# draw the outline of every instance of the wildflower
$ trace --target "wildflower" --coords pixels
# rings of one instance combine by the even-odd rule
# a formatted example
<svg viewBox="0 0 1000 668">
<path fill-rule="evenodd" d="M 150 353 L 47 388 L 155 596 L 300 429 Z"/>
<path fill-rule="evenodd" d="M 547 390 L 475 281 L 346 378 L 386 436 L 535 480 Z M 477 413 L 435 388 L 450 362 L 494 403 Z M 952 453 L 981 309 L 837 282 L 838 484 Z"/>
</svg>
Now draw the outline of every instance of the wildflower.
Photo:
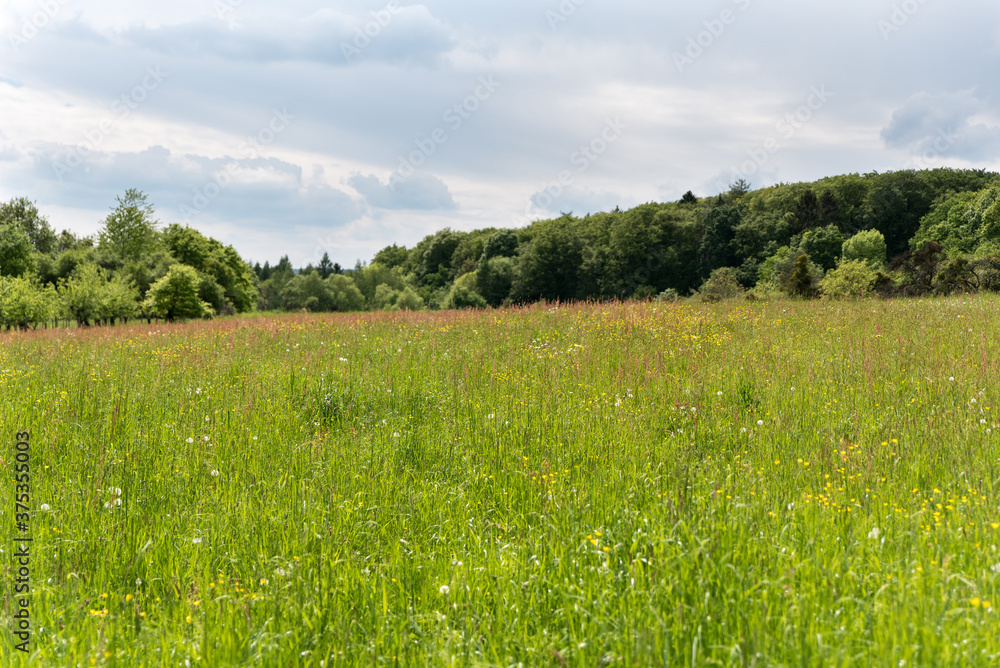
<svg viewBox="0 0 1000 668">
<path fill-rule="evenodd" d="M 136 586 L 140 586 L 142 585 L 142 581 L 141 578 L 137 578 L 136 581 Z"/>
<path fill-rule="evenodd" d="M 50 506 L 44 503 L 39 506 L 40 511 L 46 511 L 50 510 Z"/>
<path fill-rule="evenodd" d="M 125 598 L 125 601 L 128 602 L 132 601 L 134 597 L 133 596 L 132 594 L 127 594 Z"/>
<path fill-rule="evenodd" d="M 211 476 L 215 477 L 219 476 L 219 471 L 215 469 L 213 469 L 210 474 L 211 474 Z"/>
<path fill-rule="evenodd" d="M 194 442 L 194 440 L 192 437 L 188 437 L 186 440 L 186 442 L 190 444 Z"/>
<path fill-rule="evenodd" d="M 758 426 L 763 426 L 764 422 L 763 420 L 758 420 L 757 423 Z"/>
<path fill-rule="evenodd" d="M 116 498 L 114 501 L 114 505 L 117 506 L 121 506 L 122 502 L 120 498 Z"/>
<path fill-rule="evenodd" d="M 975 597 L 971 599 L 970 604 L 974 607 L 978 607 L 982 604 L 981 603 L 980 599 Z"/>
<path fill-rule="evenodd" d="M 121 496 L 122 492 L 121 488 L 115 488 L 115 493 L 117 496 Z"/>
<path fill-rule="evenodd" d="M 202 439 L 202 441 L 207 442 L 210 440 L 208 436 L 203 436 Z"/>
<path fill-rule="evenodd" d="M 450 589 L 448 585 L 441 585 L 440 589 L 439 587 L 439 592 L 443 595 L 447 595 L 450 591 Z"/>
<path fill-rule="evenodd" d="M 192 543 L 195 544 L 199 544 L 203 541 L 202 540 L 200 537 L 196 537 L 192 539 Z"/>
<path fill-rule="evenodd" d="M 723 392 L 722 391 L 718 391 L 716 395 L 720 397 L 723 396 Z"/>
<path fill-rule="evenodd" d="M 877 540 L 879 538 L 880 534 L 881 533 L 879 528 L 875 526 L 868 534 L 868 538 Z"/>
</svg>

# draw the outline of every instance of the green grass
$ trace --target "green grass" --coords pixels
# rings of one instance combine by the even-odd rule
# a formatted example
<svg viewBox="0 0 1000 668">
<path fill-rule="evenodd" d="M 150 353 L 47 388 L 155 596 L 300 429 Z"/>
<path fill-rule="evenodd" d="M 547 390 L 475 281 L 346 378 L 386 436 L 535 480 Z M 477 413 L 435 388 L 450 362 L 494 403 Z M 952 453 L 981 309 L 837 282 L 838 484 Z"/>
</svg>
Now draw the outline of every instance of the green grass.
<svg viewBox="0 0 1000 668">
<path fill-rule="evenodd" d="M 10 598 L 2 613 L 0 664 L 17 666 L 347 665 L 986 666 L 1000 662 L 1000 498 L 1000 300 L 979 298 L 888 302 L 575 305 L 495 312 L 257 317 L 201 323 L 9 334 L 0 339 L 0 414 L 4 487 L 0 517 L 9 539 L 14 537 L 13 459 L 16 430 L 30 429 L 32 448 L 32 655 L 13 652 Z M 14 575 L 7 557 L 2 577 L 9 592 Z"/>
</svg>

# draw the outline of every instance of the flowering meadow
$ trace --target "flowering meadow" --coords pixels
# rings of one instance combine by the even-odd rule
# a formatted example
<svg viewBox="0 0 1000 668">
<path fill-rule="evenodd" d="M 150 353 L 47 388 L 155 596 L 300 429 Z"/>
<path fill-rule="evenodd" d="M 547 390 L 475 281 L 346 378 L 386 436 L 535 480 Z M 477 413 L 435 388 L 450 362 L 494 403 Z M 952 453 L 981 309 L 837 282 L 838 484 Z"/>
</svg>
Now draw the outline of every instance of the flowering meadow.
<svg viewBox="0 0 1000 668">
<path fill-rule="evenodd" d="M 1000 299 L 987 296 L 899 301 L 550 304 L 496 311 L 250 316 L 199 322 L 11 333 L 0 338 L 4 553 L 0 664 L 15 666 L 604 666 L 990 666 L 1000 661 Z M 13 650 L 12 613 L 15 433 L 31 432 L 31 646 L 28 654 Z"/>
</svg>

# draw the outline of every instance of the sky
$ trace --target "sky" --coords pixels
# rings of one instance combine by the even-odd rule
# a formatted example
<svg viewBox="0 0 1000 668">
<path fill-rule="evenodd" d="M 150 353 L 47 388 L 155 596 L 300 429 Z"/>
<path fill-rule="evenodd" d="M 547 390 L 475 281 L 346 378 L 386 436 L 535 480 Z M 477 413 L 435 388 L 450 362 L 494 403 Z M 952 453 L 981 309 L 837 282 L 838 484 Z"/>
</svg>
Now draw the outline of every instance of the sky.
<svg viewBox="0 0 1000 668">
<path fill-rule="evenodd" d="M 783 0 L 615 0 L 394 1 L 227 0 L 2 0 L 0 12 L 0 201 L 23 196 L 35 201 L 55 229 L 92 235 L 127 188 L 145 191 L 161 224 L 184 223 L 233 246 L 250 262 L 274 262 L 286 254 L 296 268 L 318 262 L 324 252 L 346 268 L 394 242 L 409 247 L 439 229 L 513 228 L 566 212 L 576 215 L 678 199 L 688 190 L 710 197 L 742 177 L 754 187 L 813 180 L 835 174 L 944 166 L 1000 170 L 1000 4 L 992 0 L 842 0 L 836 3 Z"/>
</svg>

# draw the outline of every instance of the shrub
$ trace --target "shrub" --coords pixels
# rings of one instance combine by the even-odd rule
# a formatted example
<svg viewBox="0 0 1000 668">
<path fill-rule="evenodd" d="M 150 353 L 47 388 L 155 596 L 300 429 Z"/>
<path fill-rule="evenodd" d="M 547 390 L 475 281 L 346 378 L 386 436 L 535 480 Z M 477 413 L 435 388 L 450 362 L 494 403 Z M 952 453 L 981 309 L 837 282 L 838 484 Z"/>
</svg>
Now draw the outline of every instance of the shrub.
<svg viewBox="0 0 1000 668">
<path fill-rule="evenodd" d="M 166 275 L 154 283 L 150 288 L 146 298 L 148 312 L 170 321 L 180 318 L 198 318 L 211 313 L 211 307 L 199 298 L 198 291 L 200 282 L 197 270 L 186 265 L 177 264 L 170 267 Z"/>
<path fill-rule="evenodd" d="M 809 299 L 818 295 L 816 272 L 810 266 L 809 256 L 805 253 L 801 253 L 795 261 L 792 271 L 785 279 L 782 284 L 783 290 L 790 295 Z"/>
<path fill-rule="evenodd" d="M 824 297 L 830 299 L 861 298 L 873 295 L 876 279 L 878 275 L 875 269 L 871 267 L 869 263 L 863 260 L 856 259 L 841 262 L 838 267 L 829 271 L 824 279 L 819 283 L 819 287 Z"/>
<path fill-rule="evenodd" d="M 698 293 L 701 301 L 711 302 L 740 297 L 745 293 L 745 289 L 740 284 L 738 278 L 738 269 L 730 267 L 724 267 L 713 270 L 710 276 L 702 285 Z"/>
<path fill-rule="evenodd" d="M 879 230 L 872 229 L 860 232 L 843 243 L 842 250 L 842 257 L 843 261 L 859 260 L 864 261 L 875 269 L 880 269 L 885 265 L 887 248 L 884 236 Z"/>
<path fill-rule="evenodd" d="M 476 292 L 462 285 L 456 284 L 451 289 L 445 302 L 445 308 L 455 309 L 474 308 L 485 308 L 487 304 L 483 297 Z"/>
</svg>

